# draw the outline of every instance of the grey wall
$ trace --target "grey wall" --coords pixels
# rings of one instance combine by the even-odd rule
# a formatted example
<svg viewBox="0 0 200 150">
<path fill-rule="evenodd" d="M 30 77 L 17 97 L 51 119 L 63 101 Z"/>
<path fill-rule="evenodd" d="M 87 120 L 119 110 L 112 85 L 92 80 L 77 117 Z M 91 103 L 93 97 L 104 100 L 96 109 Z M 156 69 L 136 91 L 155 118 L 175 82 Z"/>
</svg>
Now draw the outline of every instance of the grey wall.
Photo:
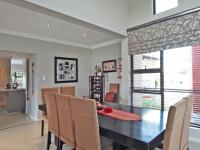
<svg viewBox="0 0 200 150">
<path fill-rule="evenodd" d="M 5 35 L 4 34 L 0 34 L 0 49 L 2 50 L 22 52 L 34 54 L 32 58 L 31 58 L 35 63 L 35 80 L 34 87 L 35 87 L 34 91 L 35 91 L 34 95 L 32 95 L 31 101 L 28 103 L 31 105 L 27 106 L 32 110 L 28 111 L 33 118 L 37 119 L 38 117 L 38 111 L 37 107 L 40 102 L 41 102 L 40 97 L 40 91 L 41 87 L 58 86 L 62 86 L 67 84 L 55 84 L 54 81 L 54 56 L 77 58 L 78 58 L 79 64 L 78 66 L 79 70 L 79 81 L 76 83 L 71 83 L 71 84 L 76 86 L 76 94 L 81 97 L 87 95 L 88 93 L 88 77 L 91 71 L 91 50 L 87 49 L 77 48 L 64 45 L 55 44 L 41 41 L 18 37 Z M 45 76 L 47 80 L 43 80 L 43 76 Z"/>
<path fill-rule="evenodd" d="M 92 51 L 92 68 L 94 71 L 95 65 L 102 66 L 102 61 L 110 60 L 114 59 L 118 60 L 118 58 L 121 58 L 121 44 L 119 43 L 120 44 L 116 44 L 100 48 L 96 49 Z M 122 79 L 118 78 L 117 72 L 109 72 L 111 73 L 106 73 L 104 74 L 105 78 L 105 84 L 106 92 L 108 91 L 109 87 L 109 83 L 119 83 L 120 85 L 121 80 Z"/>
<path fill-rule="evenodd" d="M 200 1 L 198 0 L 178 0 L 178 7 L 172 9 L 162 13 L 155 15 L 153 15 L 153 8 L 152 1 L 154 0 L 128 0 L 128 28 L 148 22 L 154 20 L 168 16 L 173 14 L 187 10 L 193 8 L 197 8 L 195 7 L 200 6 Z"/>
</svg>

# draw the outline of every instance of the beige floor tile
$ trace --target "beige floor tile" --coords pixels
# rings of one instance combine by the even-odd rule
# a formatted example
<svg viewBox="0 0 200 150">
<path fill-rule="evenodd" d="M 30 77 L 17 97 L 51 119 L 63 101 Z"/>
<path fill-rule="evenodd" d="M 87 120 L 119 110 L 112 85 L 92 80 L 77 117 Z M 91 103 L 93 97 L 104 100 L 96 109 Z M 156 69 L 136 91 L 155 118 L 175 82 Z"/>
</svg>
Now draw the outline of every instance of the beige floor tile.
<svg viewBox="0 0 200 150">
<path fill-rule="evenodd" d="M 41 122 L 33 122 L 35 123 L 31 123 L 24 125 L 20 126 L 2 130 L 0 130 L 0 150 L 46 150 L 47 132 L 47 126 L 45 126 L 45 136 L 42 137 L 40 134 L 41 128 Z M 196 145 L 192 145 L 190 149 L 193 150 L 197 150 L 199 149 L 198 147 L 200 146 L 193 147 Z M 53 144 L 51 144 L 51 150 L 56 150 L 56 146 Z M 65 145 L 64 144 L 63 150 L 70 150 L 70 148 Z M 104 150 L 111 150 L 113 149 L 109 146 L 106 146 L 106 149 Z M 107 144 L 107 139 L 104 138 L 106 141 L 102 143 Z M 131 149 L 129 150 L 133 150 L 135 149 Z"/>
<path fill-rule="evenodd" d="M 27 124 L 25 125 L 7 129 L 1 130 L 0 131 L 0 150 L 46 150 L 47 133 L 47 129 L 45 129 L 45 136 L 42 137 L 40 134 L 41 128 L 41 123 L 39 122 L 35 122 L 33 123 Z M 56 150 L 56 146 L 53 145 L 55 144 L 51 144 L 51 150 Z M 71 150 L 65 145 L 64 145 L 63 150 Z"/>
<path fill-rule="evenodd" d="M 0 130 L 3 129 L 4 129 L 17 126 L 25 124 L 32 122 L 33 122 L 33 120 L 25 114 L 20 112 L 13 113 L 9 113 L 5 112 L 1 107 L 0 110 Z"/>
</svg>

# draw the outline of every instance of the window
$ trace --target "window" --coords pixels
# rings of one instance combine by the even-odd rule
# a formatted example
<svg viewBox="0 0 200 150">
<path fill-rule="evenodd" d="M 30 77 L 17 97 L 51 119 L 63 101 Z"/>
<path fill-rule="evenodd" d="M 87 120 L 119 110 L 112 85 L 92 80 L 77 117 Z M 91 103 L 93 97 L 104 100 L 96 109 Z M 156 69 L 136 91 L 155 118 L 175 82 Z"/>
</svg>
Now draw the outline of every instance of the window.
<svg viewBox="0 0 200 150">
<path fill-rule="evenodd" d="M 173 8 L 178 7 L 178 0 L 153 0 L 153 14 L 158 14 L 165 11 L 169 10 Z"/>
<path fill-rule="evenodd" d="M 133 58 L 133 65 L 134 63 L 133 70 L 133 80 L 132 78 L 133 92 L 134 92 L 133 96 L 134 102 L 133 100 L 133 105 L 141 107 L 147 107 L 156 109 L 160 109 L 163 107 L 161 102 L 163 98 L 162 99 L 161 85 L 162 81 L 161 76 L 161 60 L 163 53 L 161 52 L 155 52 L 151 53 L 143 54 L 139 55 L 135 55 Z"/>
<path fill-rule="evenodd" d="M 167 50 L 149 53 L 145 54 L 141 54 L 132 56 L 132 78 L 134 78 L 130 81 L 134 82 L 131 84 L 132 92 L 133 105 L 140 107 L 146 107 L 156 109 L 161 109 L 166 110 L 172 105 L 186 96 L 190 94 L 194 94 L 193 115 L 192 120 L 192 124 L 200 127 L 200 45 L 198 46 L 192 46 Z"/>
</svg>

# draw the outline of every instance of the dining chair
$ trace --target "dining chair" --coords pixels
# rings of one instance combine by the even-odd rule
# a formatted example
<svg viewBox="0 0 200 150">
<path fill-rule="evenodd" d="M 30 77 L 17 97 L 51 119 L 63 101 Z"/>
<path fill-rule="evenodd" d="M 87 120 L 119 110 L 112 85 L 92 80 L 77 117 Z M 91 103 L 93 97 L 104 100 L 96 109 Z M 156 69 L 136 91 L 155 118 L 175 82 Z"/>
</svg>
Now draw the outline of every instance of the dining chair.
<svg viewBox="0 0 200 150">
<path fill-rule="evenodd" d="M 57 87 L 52 87 L 50 88 L 41 88 L 41 96 L 42 104 L 46 104 L 45 94 L 48 93 L 58 93 L 59 92 L 59 88 Z M 44 122 L 48 120 L 47 115 L 47 114 L 43 112 L 42 116 L 41 129 L 41 136 L 45 135 L 44 134 Z"/>
<path fill-rule="evenodd" d="M 164 139 L 163 150 L 186 150 L 189 148 L 188 141 L 189 131 L 189 127 L 191 116 L 192 107 L 193 97 L 192 95 L 189 96 L 182 99 L 182 100 L 171 106 L 170 107 L 168 115 L 167 123 L 165 132 Z"/>
<path fill-rule="evenodd" d="M 109 92 L 113 92 L 118 94 L 119 92 L 119 84 L 117 83 L 110 83 Z"/>
<path fill-rule="evenodd" d="M 75 149 L 75 133 L 74 124 L 72 116 L 71 101 L 71 97 L 66 95 L 56 94 L 56 100 L 58 113 L 59 127 L 60 132 L 59 137 L 60 141 L 59 146 L 59 150 L 63 150 L 62 149 L 64 143 L 71 147 L 71 149 Z"/>
<path fill-rule="evenodd" d="M 117 94 L 113 92 L 107 92 L 105 96 L 105 101 L 108 102 L 116 102 L 116 100 Z"/>
<path fill-rule="evenodd" d="M 187 102 L 186 111 L 185 113 L 183 126 L 181 140 L 181 148 L 179 149 L 184 150 L 190 149 L 189 148 L 189 130 L 191 118 L 192 109 L 193 105 L 193 101 L 194 97 L 193 97 L 194 95 L 192 94 L 186 97 L 185 98 Z"/>
<path fill-rule="evenodd" d="M 84 99 L 73 97 L 71 98 L 71 103 L 72 111 L 74 122 L 75 128 L 76 146 L 76 150 L 101 150 L 100 136 L 99 131 L 99 126 L 97 117 L 97 113 L 96 104 L 95 100 Z"/>
<path fill-rule="evenodd" d="M 66 86 L 64 87 L 60 87 L 60 94 L 68 95 L 73 96 L 75 96 L 75 86 Z"/>
<path fill-rule="evenodd" d="M 55 138 L 56 136 L 58 140 L 57 141 L 57 150 L 59 150 L 59 133 L 60 133 L 59 129 L 58 112 L 56 102 L 56 95 L 51 93 L 46 93 L 44 96 L 46 100 L 47 115 L 48 119 L 48 129 L 47 146 L 47 150 L 49 150 L 51 143 L 51 134 L 54 134 Z"/>
<path fill-rule="evenodd" d="M 110 91 L 106 93 L 105 101 L 112 102 L 116 102 L 118 100 L 119 96 L 119 86 L 121 86 L 117 83 L 110 83 L 109 90 Z"/>
</svg>

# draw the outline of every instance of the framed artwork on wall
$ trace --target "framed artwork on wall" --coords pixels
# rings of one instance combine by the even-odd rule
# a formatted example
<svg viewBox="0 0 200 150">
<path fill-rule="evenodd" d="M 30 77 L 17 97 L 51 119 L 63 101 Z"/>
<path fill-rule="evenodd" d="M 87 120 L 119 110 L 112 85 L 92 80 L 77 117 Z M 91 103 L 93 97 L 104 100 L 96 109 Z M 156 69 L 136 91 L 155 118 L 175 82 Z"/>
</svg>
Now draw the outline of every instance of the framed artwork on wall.
<svg viewBox="0 0 200 150">
<path fill-rule="evenodd" d="M 116 59 L 112 59 L 114 60 L 110 60 L 104 61 L 102 63 L 102 68 L 104 73 L 109 72 L 116 72 L 117 68 L 116 63 Z"/>
<path fill-rule="evenodd" d="M 70 58 L 60 57 L 56 57 L 55 56 L 54 61 L 55 67 L 54 65 L 55 71 L 55 83 L 63 83 L 74 82 L 78 82 L 78 59 L 76 58 Z"/>
</svg>

